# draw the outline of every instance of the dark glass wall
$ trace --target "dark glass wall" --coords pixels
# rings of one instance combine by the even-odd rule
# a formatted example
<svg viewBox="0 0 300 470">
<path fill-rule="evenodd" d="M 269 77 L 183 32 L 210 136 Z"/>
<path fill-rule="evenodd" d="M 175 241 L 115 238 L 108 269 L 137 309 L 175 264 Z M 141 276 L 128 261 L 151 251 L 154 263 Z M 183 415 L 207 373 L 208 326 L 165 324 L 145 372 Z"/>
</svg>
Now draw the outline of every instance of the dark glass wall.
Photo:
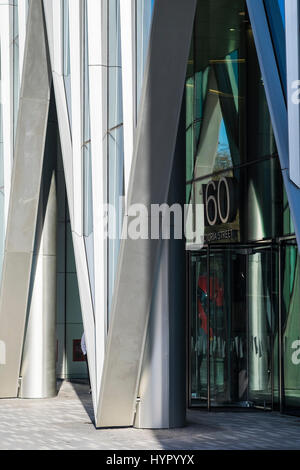
<svg viewBox="0 0 300 470">
<path fill-rule="evenodd" d="M 294 230 L 291 222 L 290 213 L 283 185 L 276 145 L 266 98 L 265 89 L 259 65 L 251 27 L 244 0 L 205 0 L 198 3 L 187 74 L 186 86 L 186 201 L 193 210 L 194 218 L 193 227 L 208 241 L 250 242 L 292 234 Z M 214 225 L 207 224 L 206 213 L 207 200 L 212 193 L 205 193 L 206 184 L 214 180 L 216 188 L 222 177 L 233 179 L 236 189 L 234 199 L 236 218 L 225 225 L 218 217 Z M 204 223 L 196 219 L 196 205 L 202 206 Z M 218 201 L 216 195 L 211 200 L 209 209 L 213 210 Z M 223 238 L 223 232 L 230 230 L 230 236 Z M 279 17 L 283 28 L 282 16 Z"/>
<path fill-rule="evenodd" d="M 190 404 L 212 406 L 233 404 L 276 408 L 280 403 L 285 411 L 297 412 L 300 408 L 300 294 L 299 255 L 295 243 L 282 241 L 282 237 L 294 236 L 294 229 L 282 177 L 263 80 L 260 69 L 245 0 L 203 0 L 198 2 L 186 80 L 186 200 L 193 212 L 193 228 L 202 235 L 205 246 L 202 250 L 189 255 L 189 311 L 190 345 L 189 378 Z M 285 44 L 281 39 L 285 32 L 283 2 L 279 0 L 264 0 L 270 28 L 280 64 L 283 86 L 285 78 Z M 201 208 L 203 217 L 196 218 L 197 206 Z"/>
<path fill-rule="evenodd" d="M 300 263 L 298 250 L 297 246 L 290 243 L 285 243 L 282 248 L 282 265 L 281 274 L 282 278 L 281 282 L 282 286 L 281 299 L 282 347 L 283 371 L 282 381 L 283 403 L 283 407 L 284 411 L 300 414 L 300 287 Z"/>
<path fill-rule="evenodd" d="M 287 92 L 286 73 L 286 53 L 285 30 L 285 0 L 264 0 L 264 3 L 266 11 L 273 42 L 281 79 L 282 84 L 285 96 Z"/>
</svg>

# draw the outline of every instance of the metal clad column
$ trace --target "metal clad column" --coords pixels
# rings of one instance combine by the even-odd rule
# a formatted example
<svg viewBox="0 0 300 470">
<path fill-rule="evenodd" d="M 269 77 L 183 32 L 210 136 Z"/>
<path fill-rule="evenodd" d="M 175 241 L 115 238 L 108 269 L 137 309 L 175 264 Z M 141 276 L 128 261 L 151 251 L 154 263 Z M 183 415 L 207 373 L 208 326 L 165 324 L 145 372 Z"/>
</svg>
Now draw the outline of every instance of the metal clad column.
<svg viewBox="0 0 300 470">
<path fill-rule="evenodd" d="M 186 307 L 185 288 L 186 284 L 185 273 L 185 239 L 174 239 L 174 224 L 171 220 L 171 239 L 162 241 L 158 273 L 156 277 L 156 285 L 154 290 L 144 355 L 141 371 L 138 406 L 134 425 L 139 428 L 145 428 L 156 429 L 185 426 L 186 414 Z M 183 208 L 185 200 L 185 184 L 183 176 L 185 172 L 185 161 L 182 157 L 185 153 L 185 102 L 184 100 L 180 121 L 170 187 L 169 202 L 170 207 L 176 204 Z M 177 221 L 176 229 L 180 228 L 180 221 Z"/>
<path fill-rule="evenodd" d="M 169 191 L 186 71 L 196 5 L 196 0 L 161 0 L 155 3 L 147 64 L 142 95 L 139 120 L 128 193 L 128 208 L 132 204 L 143 204 L 150 212 L 152 204 L 162 204 L 168 202 Z M 100 427 L 113 426 L 131 426 L 134 420 L 140 375 L 140 370 L 153 292 L 156 280 L 161 244 L 159 240 L 122 240 L 118 271 L 116 278 L 111 317 L 101 386 L 96 424 Z M 127 212 L 125 216 L 129 225 L 132 219 Z"/>
<path fill-rule="evenodd" d="M 48 123 L 48 127 L 43 174 L 43 179 L 41 191 L 34 253 L 33 258 L 33 267 L 31 277 L 31 285 L 28 308 L 28 317 L 22 361 L 20 398 L 49 398 L 56 395 L 56 277 L 56 239 L 57 217 L 56 182 L 55 173 L 56 159 L 58 151 L 57 142 L 57 123 L 54 119 Z"/>
<path fill-rule="evenodd" d="M 13 169 L 3 270 L 0 299 L 0 343 L 5 350 L 5 359 L 0 366 L 0 397 L 16 397 L 18 393 L 18 383 L 30 281 L 40 192 L 49 106 L 51 77 L 50 73 L 42 4 L 42 0 L 31 0 L 30 3 L 25 50 L 23 76 L 20 97 L 19 115 L 16 135 L 15 156 L 13 164 Z"/>
</svg>

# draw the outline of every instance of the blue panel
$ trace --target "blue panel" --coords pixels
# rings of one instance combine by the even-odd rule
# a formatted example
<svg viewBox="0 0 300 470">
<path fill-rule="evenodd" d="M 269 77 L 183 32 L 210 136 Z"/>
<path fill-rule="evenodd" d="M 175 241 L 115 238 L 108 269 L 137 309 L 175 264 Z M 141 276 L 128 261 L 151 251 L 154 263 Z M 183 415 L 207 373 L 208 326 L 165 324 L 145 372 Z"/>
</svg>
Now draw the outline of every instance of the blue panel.
<svg viewBox="0 0 300 470">
<path fill-rule="evenodd" d="M 286 66 L 286 53 L 285 30 L 285 13 L 284 0 L 264 0 L 266 10 L 271 33 L 276 55 L 277 61 L 284 90 L 285 97 L 287 93 Z"/>
<path fill-rule="evenodd" d="M 285 0 L 277 0 L 279 5 L 280 12 L 282 17 L 283 22 L 285 25 Z"/>
</svg>

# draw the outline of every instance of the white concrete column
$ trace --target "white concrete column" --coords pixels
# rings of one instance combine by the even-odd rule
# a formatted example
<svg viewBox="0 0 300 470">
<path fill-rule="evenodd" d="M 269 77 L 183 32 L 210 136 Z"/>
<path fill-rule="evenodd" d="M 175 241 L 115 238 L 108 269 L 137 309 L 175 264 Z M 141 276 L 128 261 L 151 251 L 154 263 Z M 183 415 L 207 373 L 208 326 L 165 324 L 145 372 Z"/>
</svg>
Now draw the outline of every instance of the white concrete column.
<svg viewBox="0 0 300 470">
<path fill-rule="evenodd" d="M 185 267 L 185 240 L 162 240 L 160 258 L 156 282 L 153 294 L 141 373 L 136 414 L 134 426 L 138 428 L 160 429 L 184 426 L 186 414 L 186 334 Z M 169 205 L 180 204 L 183 208 L 185 197 L 185 182 L 183 177 L 185 169 L 185 162 L 182 156 L 185 150 L 185 106 L 183 106 L 178 130 L 177 141 L 170 187 Z M 171 225 L 171 235 L 174 231 L 174 225 Z"/>
<path fill-rule="evenodd" d="M 1 93 L 3 121 L 2 125 L 3 131 L 4 172 L 4 192 L 5 198 L 4 202 L 5 206 L 4 219 L 5 228 L 6 230 L 8 216 L 10 192 L 11 190 L 11 183 L 14 147 L 14 140 L 13 136 L 14 132 L 14 103 L 13 56 L 13 24 L 14 6 L 12 0 L 0 0 L 0 42 L 1 74 Z"/>
<path fill-rule="evenodd" d="M 44 172 L 40 201 L 35 248 L 33 258 L 33 266 L 31 280 L 31 286 L 29 298 L 27 326 L 26 330 L 21 371 L 20 375 L 21 379 L 20 398 L 48 398 L 56 395 L 56 278 L 56 238 L 57 216 L 56 185 L 54 168 L 47 168 Z M 53 155 L 57 155 L 54 148 Z M 45 157 L 50 157 L 49 153 Z"/>
<path fill-rule="evenodd" d="M 155 3 L 151 35 L 139 119 L 128 193 L 128 207 L 133 204 L 143 204 L 148 210 L 152 204 L 163 204 L 168 202 L 170 186 L 185 79 L 196 5 L 196 0 L 163 0 Z M 118 271 L 116 278 L 101 386 L 96 424 L 100 427 L 115 426 L 131 426 L 134 422 L 145 340 L 160 254 L 160 240 L 133 240 L 128 238 L 121 243 Z M 125 216 L 130 223 L 130 217 L 128 211 Z"/>
<path fill-rule="evenodd" d="M 44 155 L 49 107 L 51 84 L 48 51 L 45 34 L 42 0 L 30 0 L 28 23 L 25 47 L 25 54 L 16 137 L 15 152 L 13 164 L 5 248 L 0 296 L 0 341 L 5 344 L 6 352 L 6 364 L 0 364 L 0 398 L 6 398 L 16 397 L 18 393 L 18 381 L 20 368 L 32 267 L 33 255 Z"/>
<path fill-rule="evenodd" d="M 170 317 L 169 290 L 170 286 L 169 271 L 170 241 L 164 241 L 162 245 L 162 249 L 157 281 L 154 296 L 149 322 L 140 383 L 137 411 L 135 422 L 135 427 L 140 428 L 168 428 L 170 415 L 169 405 L 170 385 L 169 369 L 170 359 L 170 339 L 169 335 L 170 327 Z"/>
</svg>

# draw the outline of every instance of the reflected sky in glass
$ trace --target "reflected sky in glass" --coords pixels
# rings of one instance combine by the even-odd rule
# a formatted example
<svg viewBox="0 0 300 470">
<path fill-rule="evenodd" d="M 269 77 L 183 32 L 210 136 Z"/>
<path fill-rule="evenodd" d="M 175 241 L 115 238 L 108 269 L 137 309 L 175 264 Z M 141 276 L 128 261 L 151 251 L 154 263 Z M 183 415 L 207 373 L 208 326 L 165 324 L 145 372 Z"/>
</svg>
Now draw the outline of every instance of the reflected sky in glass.
<svg viewBox="0 0 300 470">
<path fill-rule="evenodd" d="M 279 7 L 283 22 L 284 26 L 285 24 L 285 0 L 277 0 Z"/>
</svg>

